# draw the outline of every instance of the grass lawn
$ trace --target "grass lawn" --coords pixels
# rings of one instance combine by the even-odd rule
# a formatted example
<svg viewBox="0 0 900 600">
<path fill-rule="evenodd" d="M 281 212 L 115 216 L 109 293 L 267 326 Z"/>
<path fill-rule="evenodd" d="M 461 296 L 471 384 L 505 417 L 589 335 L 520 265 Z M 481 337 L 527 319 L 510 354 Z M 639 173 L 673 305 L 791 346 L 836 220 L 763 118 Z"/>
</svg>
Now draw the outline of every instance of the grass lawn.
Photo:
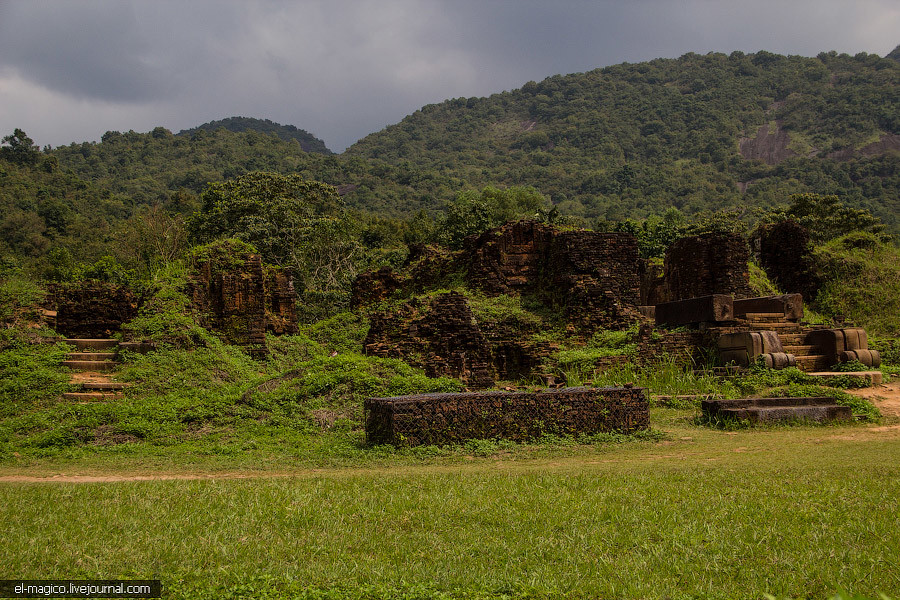
<svg viewBox="0 0 900 600">
<path fill-rule="evenodd" d="M 290 453 L 257 458 L 261 465 L 235 455 L 203 455 L 191 460 L 142 453 L 4 461 L 0 469 L 0 513 L 4 527 L 0 569 L 4 577 L 59 578 L 162 578 L 165 596 L 175 598 L 506 598 L 527 597 L 620 598 L 804 598 L 897 596 L 900 591 L 900 430 L 892 424 L 720 431 L 693 424 L 693 411 L 657 408 L 652 411 L 653 427 L 666 433 L 666 439 L 603 444 L 500 447 L 424 455 L 378 451 L 342 465 L 318 467 L 293 460 Z M 22 475 L 56 478 L 57 482 L 22 481 Z"/>
</svg>

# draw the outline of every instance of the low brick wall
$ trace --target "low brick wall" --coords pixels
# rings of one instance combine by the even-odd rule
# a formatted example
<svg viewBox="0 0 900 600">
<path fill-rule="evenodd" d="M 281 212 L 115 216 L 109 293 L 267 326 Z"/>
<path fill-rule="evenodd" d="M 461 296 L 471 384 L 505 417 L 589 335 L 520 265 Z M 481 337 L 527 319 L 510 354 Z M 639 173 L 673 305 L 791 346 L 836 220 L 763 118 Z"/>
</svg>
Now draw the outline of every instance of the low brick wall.
<svg viewBox="0 0 900 600">
<path fill-rule="evenodd" d="M 83 281 L 71 283 L 49 285 L 47 307 L 57 312 L 55 329 L 64 336 L 83 338 L 108 338 L 120 330 L 122 324 L 136 317 L 141 300 L 134 292 L 123 286 L 93 281 Z"/>
<path fill-rule="evenodd" d="M 578 387 L 535 392 L 485 392 L 428 394 L 387 398 L 368 398 L 364 404 L 367 442 L 371 444 L 389 444 L 406 446 L 459 443 L 471 439 L 503 438 L 518 441 L 532 440 L 548 434 L 557 435 L 589 434 L 614 430 L 629 433 L 649 427 L 649 404 L 647 390 L 643 388 L 588 388 Z"/>
</svg>

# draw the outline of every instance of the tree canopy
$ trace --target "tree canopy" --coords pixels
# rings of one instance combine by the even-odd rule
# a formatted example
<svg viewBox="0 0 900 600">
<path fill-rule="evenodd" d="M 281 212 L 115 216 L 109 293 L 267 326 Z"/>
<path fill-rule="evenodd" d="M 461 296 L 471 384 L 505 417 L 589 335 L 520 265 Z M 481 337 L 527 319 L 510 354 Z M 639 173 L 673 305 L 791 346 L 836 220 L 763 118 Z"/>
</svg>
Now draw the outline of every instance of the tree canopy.
<svg viewBox="0 0 900 600">
<path fill-rule="evenodd" d="M 352 256 L 356 243 L 350 236 L 344 220 L 346 216 L 343 203 L 333 187 L 316 181 L 309 181 L 298 175 L 283 175 L 265 172 L 255 172 L 220 183 L 211 183 L 201 195 L 202 209 L 188 219 L 187 227 L 193 243 L 204 243 L 223 238 L 235 238 L 252 244 L 268 262 L 292 268 L 307 286 L 325 288 L 339 286 L 343 280 L 354 275 Z"/>
</svg>

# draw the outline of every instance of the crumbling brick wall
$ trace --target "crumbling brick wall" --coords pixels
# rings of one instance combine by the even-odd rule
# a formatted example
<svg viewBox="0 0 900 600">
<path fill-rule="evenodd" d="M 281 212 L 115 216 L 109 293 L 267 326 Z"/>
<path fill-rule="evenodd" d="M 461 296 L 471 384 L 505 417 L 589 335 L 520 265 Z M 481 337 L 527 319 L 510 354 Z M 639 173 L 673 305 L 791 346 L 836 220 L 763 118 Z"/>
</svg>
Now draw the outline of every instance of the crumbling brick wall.
<svg viewBox="0 0 900 600">
<path fill-rule="evenodd" d="M 197 260 L 192 278 L 188 284 L 188 294 L 200 314 L 203 326 L 221 334 L 228 343 L 254 347 L 256 355 L 266 355 L 265 336 L 267 330 L 282 334 L 296 333 L 297 329 L 297 319 L 295 309 L 295 296 L 292 277 L 288 271 L 264 267 L 260 256 L 256 254 L 229 255 L 226 260 L 210 258 Z"/>
<path fill-rule="evenodd" d="M 490 295 L 511 294 L 532 294 L 565 311 L 572 323 L 582 328 L 627 326 L 639 318 L 637 308 L 640 298 L 639 258 L 636 239 L 629 233 L 601 233 L 586 231 L 562 231 L 550 225 L 528 220 L 510 223 L 467 239 L 463 250 L 455 253 L 443 253 L 422 246 L 411 248 L 410 261 L 402 275 L 385 269 L 361 275 L 354 286 L 356 306 L 379 300 L 397 289 L 419 291 L 428 284 L 435 284 L 454 272 L 462 272 L 469 285 Z"/>
<path fill-rule="evenodd" d="M 85 281 L 76 283 L 58 284 L 49 284 L 47 307 L 57 312 L 55 329 L 61 334 L 75 338 L 108 338 L 121 329 L 121 325 L 137 316 L 140 299 L 129 287 L 96 281 Z"/>
<path fill-rule="evenodd" d="M 403 287 L 404 281 L 389 267 L 383 267 L 377 270 L 362 273 L 355 278 L 351 285 L 351 306 L 355 308 L 379 302 L 387 299 L 395 292 Z"/>
<path fill-rule="evenodd" d="M 712 360 L 712 349 L 715 344 L 714 338 L 710 336 L 708 332 L 696 330 L 669 332 L 656 332 L 648 328 L 642 330 L 638 342 L 638 348 L 634 362 L 641 364 L 651 364 L 665 358 L 683 364 L 693 365 L 699 367 L 704 365 Z"/>
<path fill-rule="evenodd" d="M 505 225 L 468 240 L 460 261 L 465 264 L 470 285 L 491 295 L 529 293 L 539 295 L 555 306 L 565 309 L 569 321 L 584 329 L 628 325 L 637 318 L 637 306 L 640 300 L 639 257 L 636 239 L 629 233 L 600 233 L 588 231 L 561 231 L 552 226 L 533 221 L 519 221 Z"/>
<path fill-rule="evenodd" d="M 790 293 L 800 293 L 807 300 L 814 299 L 821 285 L 821 278 L 817 275 L 810 248 L 810 236 L 806 228 L 793 220 L 787 220 L 761 226 L 755 231 L 751 241 L 757 260 L 767 274 L 782 291 Z"/>
<path fill-rule="evenodd" d="M 389 398 L 369 398 L 364 403 L 367 442 L 371 444 L 389 444 L 411 446 L 426 444 L 450 444 L 472 439 L 502 438 L 517 441 L 528 441 L 547 435 L 572 435 L 614 431 L 629 433 L 649 428 L 649 404 L 646 388 L 563 388 L 534 393 L 524 392 L 493 392 L 450 394 L 428 394 Z"/>
<path fill-rule="evenodd" d="M 293 276 L 289 270 L 270 267 L 266 269 L 266 283 L 265 287 L 266 299 L 266 330 L 277 335 L 292 334 L 298 332 L 298 320 L 296 310 L 296 303 L 297 295 L 294 287 Z"/>
<path fill-rule="evenodd" d="M 737 298 L 747 298 L 753 295 L 749 285 L 749 249 L 743 237 L 737 234 L 708 233 L 676 240 L 666 251 L 664 266 L 664 278 L 649 294 L 648 302 L 652 305 L 717 294 L 731 295 Z"/>
<path fill-rule="evenodd" d="M 637 309 L 640 298 L 639 257 L 636 239 L 628 233 L 603 233 L 580 231 L 561 231 L 554 234 L 544 269 L 544 293 L 555 305 L 564 307 L 569 321 L 584 329 L 627 327 L 641 318 Z"/>
<path fill-rule="evenodd" d="M 545 264 L 550 254 L 551 243 L 558 233 L 553 227 L 534 221 L 518 221 L 488 231 L 475 238 L 467 238 L 463 260 L 467 265 L 467 274 L 470 285 L 492 295 L 528 292 L 534 292 L 539 287 Z"/>
<path fill-rule="evenodd" d="M 427 304 L 415 299 L 389 311 L 374 313 L 370 318 L 370 328 L 364 343 L 366 354 L 384 357 L 400 358 L 422 369 L 431 377 L 447 376 L 460 379 L 473 388 L 484 388 L 492 386 L 496 376 L 493 356 L 490 345 L 480 329 L 464 296 L 455 292 L 437 295 Z"/>
</svg>

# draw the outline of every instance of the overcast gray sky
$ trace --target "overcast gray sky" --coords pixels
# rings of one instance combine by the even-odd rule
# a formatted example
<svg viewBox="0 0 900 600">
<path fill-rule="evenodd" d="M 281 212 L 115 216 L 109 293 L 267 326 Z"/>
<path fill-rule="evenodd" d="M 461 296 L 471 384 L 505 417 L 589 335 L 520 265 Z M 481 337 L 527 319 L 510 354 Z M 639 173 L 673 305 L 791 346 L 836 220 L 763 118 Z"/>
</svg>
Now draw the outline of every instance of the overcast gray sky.
<svg viewBox="0 0 900 600">
<path fill-rule="evenodd" d="M 166 0 L 0 0 L 0 135 L 21 127 L 40 145 L 98 140 L 106 130 L 148 131 L 158 125 L 176 131 L 230 115 L 264 118 L 308 130 L 336 151 L 428 104 L 459 96 L 485 96 L 553 75 L 585 71 L 613 64 L 696 53 L 767 50 L 778 53 L 814 56 L 822 51 L 889 53 L 900 41 L 900 3 L 896 0 L 538 0 L 332 0 L 328 1 Z"/>
</svg>

